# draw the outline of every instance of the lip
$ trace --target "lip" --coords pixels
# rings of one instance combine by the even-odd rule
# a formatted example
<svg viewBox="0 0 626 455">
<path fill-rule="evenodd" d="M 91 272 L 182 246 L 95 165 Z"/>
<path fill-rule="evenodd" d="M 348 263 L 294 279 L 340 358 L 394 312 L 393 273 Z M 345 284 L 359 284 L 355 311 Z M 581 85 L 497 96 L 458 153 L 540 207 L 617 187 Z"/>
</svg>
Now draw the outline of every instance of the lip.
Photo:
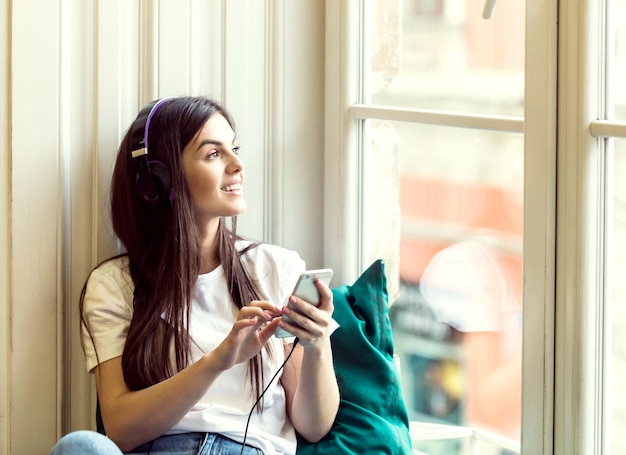
<svg viewBox="0 0 626 455">
<path fill-rule="evenodd" d="M 240 194 L 243 190 L 243 183 L 241 180 L 237 180 L 228 183 L 220 188 L 223 192 L 230 194 Z"/>
</svg>

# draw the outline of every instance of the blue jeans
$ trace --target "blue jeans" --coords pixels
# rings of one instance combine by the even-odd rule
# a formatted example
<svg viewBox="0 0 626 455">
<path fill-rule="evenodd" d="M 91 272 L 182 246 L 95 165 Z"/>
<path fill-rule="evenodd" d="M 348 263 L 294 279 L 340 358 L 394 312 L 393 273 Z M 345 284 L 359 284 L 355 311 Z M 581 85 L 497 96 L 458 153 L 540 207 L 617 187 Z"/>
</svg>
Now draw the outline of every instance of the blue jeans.
<svg viewBox="0 0 626 455">
<path fill-rule="evenodd" d="M 61 438 L 52 449 L 49 455 L 72 455 L 76 454 L 93 455 L 121 455 L 122 453 L 118 446 L 107 437 L 99 433 L 92 431 L 81 430 L 69 433 Z"/>
<path fill-rule="evenodd" d="M 264 453 L 259 449 L 247 446 L 243 452 L 241 451 L 242 445 L 237 442 L 218 434 L 212 433 L 185 433 L 173 435 L 165 435 L 138 447 L 126 454 L 139 455 L 157 454 L 160 455 L 239 455 L 242 453 L 246 455 L 261 455 Z"/>
<path fill-rule="evenodd" d="M 155 454 L 162 455 L 238 455 L 242 453 L 246 455 L 262 455 L 262 450 L 248 446 L 241 452 L 242 445 L 221 435 L 212 433 L 184 433 L 175 435 L 165 435 L 138 447 L 126 454 L 139 455 Z M 76 431 L 63 436 L 53 448 L 49 455 L 122 455 L 121 450 L 107 437 L 99 433 L 91 431 Z"/>
</svg>

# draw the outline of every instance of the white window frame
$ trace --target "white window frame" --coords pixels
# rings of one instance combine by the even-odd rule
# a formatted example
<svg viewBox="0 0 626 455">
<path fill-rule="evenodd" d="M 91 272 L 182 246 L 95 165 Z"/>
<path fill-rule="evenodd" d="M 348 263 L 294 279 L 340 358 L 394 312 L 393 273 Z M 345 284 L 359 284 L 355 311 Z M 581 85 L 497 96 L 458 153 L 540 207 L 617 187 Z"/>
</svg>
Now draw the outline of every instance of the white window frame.
<svg viewBox="0 0 626 455">
<path fill-rule="evenodd" d="M 608 431 L 603 404 L 606 398 L 605 358 L 608 276 L 606 270 L 610 239 L 606 232 L 607 189 L 610 183 L 604 149 L 607 137 L 626 137 L 626 122 L 607 120 L 603 98 L 608 84 L 603 75 L 605 44 L 593 41 L 604 32 L 606 0 L 575 0 L 557 3 L 549 0 L 526 0 L 526 63 L 524 120 L 514 118 L 462 115 L 359 104 L 358 94 L 359 42 L 355 40 L 360 22 L 360 0 L 327 0 L 326 67 L 325 260 L 345 275 L 339 278 L 345 282 L 354 278 L 364 266 L 360 253 L 361 227 L 359 200 L 359 118 L 377 118 L 451 126 L 523 132 L 525 137 L 524 288 L 524 351 L 522 431 L 522 454 L 607 453 Z"/>
<path fill-rule="evenodd" d="M 365 105 L 358 103 L 357 92 L 359 46 L 353 37 L 358 35 L 359 17 L 359 0 L 327 0 L 326 5 L 327 24 L 326 49 L 327 62 L 326 97 L 326 212 L 325 261 L 349 275 L 340 279 L 347 281 L 356 276 L 363 266 L 359 253 L 359 218 L 360 212 L 354 192 L 358 182 L 358 118 L 379 118 L 457 127 L 486 129 L 531 134 L 535 138 L 525 146 L 538 153 L 526 153 L 526 171 L 535 184 L 526 186 L 526 202 L 525 219 L 534 229 L 525 228 L 524 255 L 529 258 L 525 266 L 525 321 L 531 321 L 525 325 L 523 442 L 524 453 L 552 453 L 552 411 L 554 350 L 554 301 L 556 166 L 556 113 L 554 107 L 556 100 L 556 7 L 549 1 L 537 2 L 528 10 L 534 22 L 529 48 L 543 50 L 529 56 L 527 65 L 535 70 L 527 73 L 544 77 L 527 78 L 526 89 L 535 101 L 525 107 L 539 113 L 528 122 L 515 117 L 468 115 Z M 346 195 L 341 200 L 337 194 Z"/>
<path fill-rule="evenodd" d="M 554 453 L 609 453 L 610 430 L 604 405 L 609 399 L 607 349 L 611 286 L 608 265 L 612 248 L 609 234 L 611 170 L 608 138 L 626 137 L 626 122 L 608 120 L 605 99 L 609 88 L 606 55 L 612 52 L 608 42 L 595 42 L 594 37 L 604 36 L 607 25 L 607 0 L 580 0 L 561 3 L 559 13 L 559 41 L 558 162 L 557 253 L 556 323 L 555 416 Z"/>
<path fill-rule="evenodd" d="M 527 23 L 533 27 L 533 33 L 529 33 L 528 48 L 541 50 L 528 53 L 526 89 L 533 101 L 527 104 L 526 111 L 536 112 L 528 122 L 512 117 L 454 114 L 413 109 L 401 109 L 358 104 L 359 49 L 362 44 L 355 40 L 362 19 L 359 0 L 327 0 L 326 5 L 327 22 L 326 47 L 326 136 L 325 261 L 345 275 L 339 280 L 350 281 L 364 268 L 360 252 L 362 230 L 358 200 L 360 158 L 359 153 L 359 119 L 374 118 L 433 124 L 445 126 L 516 132 L 532 137 L 526 144 L 526 182 L 532 179 L 533 185 L 526 185 L 524 253 L 525 257 L 525 323 L 523 411 L 523 451 L 530 454 L 552 453 L 554 349 L 556 183 L 556 7 L 554 2 L 529 0 Z"/>
<path fill-rule="evenodd" d="M 525 76 L 525 144 L 523 274 L 524 278 L 522 421 L 522 454 L 554 454 L 554 429 L 555 321 L 556 253 L 556 186 L 557 164 L 556 160 L 557 94 L 557 4 L 548 0 L 526 0 L 526 53 Z"/>
</svg>

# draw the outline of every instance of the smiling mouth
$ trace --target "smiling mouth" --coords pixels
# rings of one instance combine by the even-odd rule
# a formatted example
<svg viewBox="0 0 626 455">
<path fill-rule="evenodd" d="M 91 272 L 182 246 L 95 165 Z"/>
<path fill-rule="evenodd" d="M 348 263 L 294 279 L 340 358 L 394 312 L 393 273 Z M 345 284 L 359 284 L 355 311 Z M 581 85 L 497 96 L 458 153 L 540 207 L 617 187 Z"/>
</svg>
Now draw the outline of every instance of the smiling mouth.
<svg viewBox="0 0 626 455">
<path fill-rule="evenodd" d="M 227 192 L 240 191 L 242 187 L 242 185 L 238 183 L 238 184 L 229 185 L 225 187 L 221 188 L 221 190 Z"/>
</svg>

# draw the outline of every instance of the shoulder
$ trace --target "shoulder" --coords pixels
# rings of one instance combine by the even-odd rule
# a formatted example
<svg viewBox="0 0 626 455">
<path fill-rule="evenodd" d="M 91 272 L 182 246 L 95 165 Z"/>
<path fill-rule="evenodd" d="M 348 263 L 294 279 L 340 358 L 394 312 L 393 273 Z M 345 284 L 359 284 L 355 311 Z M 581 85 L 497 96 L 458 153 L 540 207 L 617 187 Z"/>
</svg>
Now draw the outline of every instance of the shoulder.
<svg viewBox="0 0 626 455">
<path fill-rule="evenodd" d="M 129 271 L 128 257 L 121 256 L 107 260 L 95 268 L 90 275 L 85 286 L 82 303 L 83 322 L 81 334 L 86 356 L 88 371 L 92 371 L 95 366 L 105 361 L 122 355 L 133 312 L 133 298 L 134 286 Z"/>
<path fill-rule="evenodd" d="M 134 285 L 129 270 L 129 262 L 127 256 L 120 256 L 108 260 L 97 266 L 91 273 L 87 281 L 85 288 L 85 306 L 87 310 L 93 307 L 97 307 L 101 305 L 109 306 L 116 302 L 121 307 L 125 307 L 132 303 L 132 297 L 134 290 Z"/>
<path fill-rule="evenodd" d="M 105 261 L 96 267 L 92 272 L 88 280 L 88 284 L 95 282 L 106 281 L 118 283 L 122 287 L 133 286 L 132 280 L 129 269 L 129 260 L 127 256 L 118 256 Z"/>
<path fill-rule="evenodd" d="M 297 252 L 276 245 L 266 244 L 258 244 L 254 245 L 249 242 L 237 243 L 238 250 L 243 252 L 242 261 L 252 280 L 254 280 L 264 296 L 268 299 L 282 305 L 293 288 L 300 273 L 305 270 L 305 262 Z"/>
<path fill-rule="evenodd" d="M 260 273 L 264 270 L 271 269 L 278 270 L 286 268 L 304 268 L 304 261 L 300 256 L 298 252 L 282 247 L 275 245 L 263 243 L 256 243 L 241 240 L 236 243 L 237 248 L 242 254 L 242 259 L 248 269 L 255 269 Z"/>
</svg>

